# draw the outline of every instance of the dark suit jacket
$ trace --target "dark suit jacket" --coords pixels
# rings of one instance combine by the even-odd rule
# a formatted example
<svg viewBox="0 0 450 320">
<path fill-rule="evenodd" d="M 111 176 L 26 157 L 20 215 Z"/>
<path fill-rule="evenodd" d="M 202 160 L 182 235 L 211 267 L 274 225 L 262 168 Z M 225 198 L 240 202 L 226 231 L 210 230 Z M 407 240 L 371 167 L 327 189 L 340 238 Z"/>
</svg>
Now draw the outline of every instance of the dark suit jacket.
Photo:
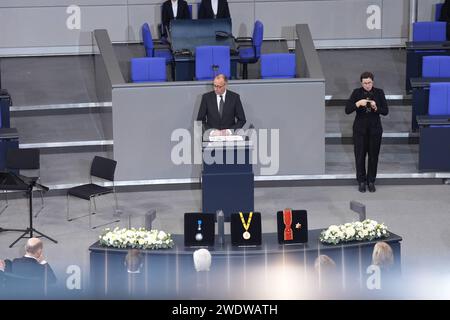
<svg viewBox="0 0 450 320">
<path fill-rule="evenodd" d="M 202 121 L 203 123 L 204 130 L 213 129 L 237 129 L 242 128 L 246 121 L 245 115 L 239 95 L 227 89 L 226 93 L 222 116 L 221 118 L 218 110 L 217 97 L 214 91 L 203 94 L 197 118 L 197 121 Z"/>
<path fill-rule="evenodd" d="M 16 275 L 33 278 L 39 279 L 44 281 L 48 284 L 56 283 L 56 277 L 52 269 L 48 263 L 43 265 L 37 262 L 34 258 L 22 257 L 21 258 L 17 258 L 13 260 L 12 265 L 12 273 Z"/>
<path fill-rule="evenodd" d="M 211 3 L 211 0 L 202 0 L 200 6 L 198 14 L 198 19 L 212 19 L 214 18 L 214 14 Z M 224 18 L 231 18 L 230 15 L 228 4 L 227 0 L 218 0 L 218 7 L 216 19 Z"/>
<path fill-rule="evenodd" d="M 447 22 L 446 32 L 447 36 L 447 40 L 450 40 L 450 1 L 448 0 L 446 0 L 442 7 L 440 16 L 439 21 L 442 21 Z"/>
<path fill-rule="evenodd" d="M 170 21 L 174 19 L 174 16 L 172 8 L 171 0 L 168 0 L 163 3 L 162 10 L 162 22 L 164 29 L 162 33 L 164 35 L 166 35 L 166 28 L 168 29 L 170 25 Z M 184 0 L 178 0 L 178 6 L 176 19 L 191 19 L 191 18 L 187 2 Z"/>
<path fill-rule="evenodd" d="M 361 87 L 354 90 L 347 102 L 345 111 L 347 115 L 355 111 L 356 111 L 356 115 L 353 126 L 353 134 L 366 134 L 381 135 L 383 131 L 380 119 L 380 115 L 388 115 L 388 105 L 383 90 L 373 87 L 370 93 Z M 366 112 L 366 108 L 363 107 L 359 108 L 356 107 L 356 101 L 369 97 L 376 102 L 377 108 L 377 112 Z"/>
</svg>

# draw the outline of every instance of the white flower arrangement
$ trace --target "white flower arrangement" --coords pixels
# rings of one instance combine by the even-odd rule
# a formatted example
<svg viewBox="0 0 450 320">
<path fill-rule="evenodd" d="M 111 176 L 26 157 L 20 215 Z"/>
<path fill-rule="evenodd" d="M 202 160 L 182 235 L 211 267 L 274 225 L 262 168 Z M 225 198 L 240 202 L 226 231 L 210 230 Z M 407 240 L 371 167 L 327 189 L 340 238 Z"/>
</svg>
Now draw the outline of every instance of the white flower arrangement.
<svg viewBox="0 0 450 320">
<path fill-rule="evenodd" d="M 100 244 L 104 246 L 119 248 L 153 249 L 159 249 L 172 248 L 174 244 L 170 234 L 163 231 L 159 231 L 154 229 L 149 231 L 143 228 L 135 229 L 136 228 L 126 229 L 127 228 L 120 229 L 117 227 L 112 230 L 108 228 L 104 230 L 103 234 L 99 236 Z"/>
<path fill-rule="evenodd" d="M 346 223 L 341 225 L 332 225 L 327 229 L 322 231 L 319 237 L 320 242 L 330 244 L 337 244 L 341 242 L 358 241 L 370 241 L 375 239 L 388 237 L 389 233 L 387 227 L 382 222 L 381 224 L 374 220 L 367 219 L 362 222 L 357 221 L 357 222 Z"/>
</svg>

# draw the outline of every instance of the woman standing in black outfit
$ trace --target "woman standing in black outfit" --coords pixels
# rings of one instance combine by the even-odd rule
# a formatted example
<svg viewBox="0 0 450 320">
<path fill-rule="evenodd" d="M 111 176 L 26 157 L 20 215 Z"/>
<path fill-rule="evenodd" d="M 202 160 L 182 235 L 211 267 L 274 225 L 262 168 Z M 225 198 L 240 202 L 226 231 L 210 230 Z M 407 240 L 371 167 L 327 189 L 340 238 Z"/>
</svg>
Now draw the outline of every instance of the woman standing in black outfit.
<svg viewBox="0 0 450 320">
<path fill-rule="evenodd" d="M 388 109 L 387 102 L 383 90 L 373 87 L 374 75 L 370 72 L 365 72 L 360 75 L 361 87 L 354 90 L 347 102 L 345 111 L 348 115 L 356 110 L 356 115 L 353 126 L 353 133 L 354 149 L 356 164 L 356 175 L 359 186 L 358 188 L 360 192 L 366 192 L 366 183 L 370 192 L 376 192 L 375 182 L 377 171 L 378 157 L 380 149 L 383 129 L 381 124 L 380 115 L 388 115 Z M 366 157 L 368 154 L 368 169 L 366 174 Z"/>
</svg>

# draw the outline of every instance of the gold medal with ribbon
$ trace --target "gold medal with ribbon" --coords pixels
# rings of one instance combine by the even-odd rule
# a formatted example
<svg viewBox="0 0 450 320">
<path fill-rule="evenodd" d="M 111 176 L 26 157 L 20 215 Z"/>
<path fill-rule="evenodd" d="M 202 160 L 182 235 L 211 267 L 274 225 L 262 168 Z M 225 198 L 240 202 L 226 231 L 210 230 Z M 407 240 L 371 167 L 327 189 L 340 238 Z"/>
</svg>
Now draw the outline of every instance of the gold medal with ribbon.
<svg viewBox="0 0 450 320">
<path fill-rule="evenodd" d="M 252 218 L 253 214 L 253 212 L 250 212 L 249 215 L 248 219 L 246 222 L 244 219 L 243 213 L 241 212 L 239 212 L 239 214 L 241 221 L 243 227 L 245 231 L 243 234 L 243 238 L 246 240 L 250 239 L 251 235 L 250 232 L 248 232 Z"/>
</svg>

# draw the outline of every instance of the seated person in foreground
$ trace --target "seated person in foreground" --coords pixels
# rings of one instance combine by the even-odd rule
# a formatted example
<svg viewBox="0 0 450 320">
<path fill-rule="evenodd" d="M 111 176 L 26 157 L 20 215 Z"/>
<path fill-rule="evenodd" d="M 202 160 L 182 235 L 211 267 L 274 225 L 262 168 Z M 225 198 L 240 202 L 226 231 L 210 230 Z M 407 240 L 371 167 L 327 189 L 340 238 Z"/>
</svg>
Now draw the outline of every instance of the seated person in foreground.
<svg viewBox="0 0 450 320">
<path fill-rule="evenodd" d="M 200 106 L 197 118 L 197 121 L 202 121 L 204 130 L 215 129 L 210 132 L 210 136 L 232 135 L 231 129 L 235 130 L 243 127 L 246 122 L 246 118 L 240 98 L 240 95 L 227 89 L 227 79 L 225 75 L 219 74 L 213 80 L 214 90 L 203 95 Z"/>
<path fill-rule="evenodd" d="M 25 254 L 23 257 L 14 259 L 12 263 L 12 273 L 16 275 L 38 279 L 43 281 L 48 284 L 52 284 L 56 283 L 56 277 L 52 269 L 49 264 L 45 260 L 43 254 L 43 244 L 41 240 L 37 238 L 30 238 L 27 242 L 25 248 Z"/>
</svg>

